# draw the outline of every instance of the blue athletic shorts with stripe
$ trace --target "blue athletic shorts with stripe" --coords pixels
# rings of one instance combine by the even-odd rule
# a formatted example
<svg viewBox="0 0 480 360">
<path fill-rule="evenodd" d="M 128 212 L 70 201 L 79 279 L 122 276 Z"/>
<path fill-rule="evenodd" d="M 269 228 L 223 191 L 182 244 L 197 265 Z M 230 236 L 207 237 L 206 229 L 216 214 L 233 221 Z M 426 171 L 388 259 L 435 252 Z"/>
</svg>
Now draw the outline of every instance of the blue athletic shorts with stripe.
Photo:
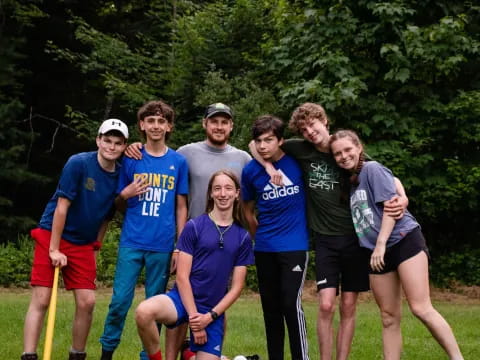
<svg viewBox="0 0 480 360">
<path fill-rule="evenodd" d="M 190 332 L 190 349 L 194 352 L 202 351 L 220 357 L 221 355 L 224 332 L 224 314 L 223 314 L 205 328 L 207 335 L 207 342 L 202 345 L 195 344 L 192 332 Z M 174 328 L 184 323 L 188 323 L 188 314 L 181 300 L 177 287 L 165 294 L 173 301 L 177 312 L 177 321 L 175 324 L 167 326 L 169 328 Z M 201 308 L 197 306 L 198 313 L 207 313 L 210 309 Z"/>
</svg>

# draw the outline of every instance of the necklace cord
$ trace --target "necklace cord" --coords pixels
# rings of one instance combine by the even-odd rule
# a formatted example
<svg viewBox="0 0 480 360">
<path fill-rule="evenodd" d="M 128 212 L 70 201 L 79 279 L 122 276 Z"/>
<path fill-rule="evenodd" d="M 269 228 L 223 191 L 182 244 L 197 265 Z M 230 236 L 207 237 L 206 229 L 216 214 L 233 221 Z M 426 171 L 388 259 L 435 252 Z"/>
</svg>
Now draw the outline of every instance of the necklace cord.
<svg viewBox="0 0 480 360">
<path fill-rule="evenodd" d="M 208 213 L 209 218 L 211 219 L 215 226 L 219 235 L 219 245 L 220 249 L 223 249 L 224 247 L 224 234 L 232 227 L 233 223 L 233 222 L 229 225 L 227 226 L 225 230 L 222 231 L 219 226 L 216 222 L 211 214 L 212 213 Z"/>
</svg>

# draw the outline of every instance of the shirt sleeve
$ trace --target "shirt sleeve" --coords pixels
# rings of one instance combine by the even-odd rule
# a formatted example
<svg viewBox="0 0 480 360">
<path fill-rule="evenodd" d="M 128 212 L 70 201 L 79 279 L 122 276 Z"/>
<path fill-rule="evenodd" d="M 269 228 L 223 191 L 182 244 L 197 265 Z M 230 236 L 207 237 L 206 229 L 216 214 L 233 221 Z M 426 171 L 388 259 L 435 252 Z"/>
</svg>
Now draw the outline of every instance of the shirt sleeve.
<svg viewBox="0 0 480 360">
<path fill-rule="evenodd" d="M 189 191 L 189 170 L 188 165 L 186 160 L 182 155 L 181 160 L 179 165 L 180 167 L 178 174 L 179 178 L 178 179 L 178 184 L 177 188 L 176 193 L 180 195 L 188 195 Z"/>
<path fill-rule="evenodd" d="M 287 139 L 281 147 L 281 148 L 286 154 L 291 156 L 295 158 L 299 155 L 301 155 L 302 151 L 301 147 L 302 147 L 303 140 L 299 139 Z"/>
<path fill-rule="evenodd" d="M 188 220 L 181 234 L 177 243 L 176 248 L 193 256 L 196 243 L 198 238 L 193 220 Z"/>
<path fill-rule="evenodd" d="M 251 155 L 248 152 L 242 151 L 244 155 L 244 159 L 243 166 L 244 166 L 249 163 L 252 159 Z"/>
<path fill-rule="evenodd" d="M 243 168 L 241 178 L 241 197 L 243 201 L 248 201 L 255 200 L 255 191 L 250 177 L 251 167 L 250 162 L 249 164 Z"/>
<path fill-rule="evenodd" d="M 68 160 L 63 169 L 58 185 L 57 194 L 59 197 L 63 197 L 73 201 L 80 189 L 81 183 L 83 181 L 84 165 L 81 159 L 77 156 L 72 156 Z"/>
<path fill-rule="evenodd" d="M 234 266 L 245 266 L 254 264 L 254 262 L 253 247 L 251 238 L 248 232 L 246 230 L 239 249 L 239 251 Z"/>
<path fill-rule="evenodd" d="M 383 203 L 383 202 L 391 199 L 396 193 L 393 174 L 389 169 L 378 163 L 373 161 L 366 163 L 367 176 L 367 180 L 372 193 L 374 198 L 374 203 Z"/>
</svg>

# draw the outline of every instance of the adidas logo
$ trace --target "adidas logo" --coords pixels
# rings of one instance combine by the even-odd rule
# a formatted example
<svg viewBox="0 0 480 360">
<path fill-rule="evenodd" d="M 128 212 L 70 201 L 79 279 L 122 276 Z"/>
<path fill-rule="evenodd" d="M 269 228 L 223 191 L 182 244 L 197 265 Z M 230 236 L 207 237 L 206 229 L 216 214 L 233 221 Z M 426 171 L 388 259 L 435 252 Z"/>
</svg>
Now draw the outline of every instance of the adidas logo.
<svg viewBox="0 0 480 360">
<path fill-rule="evenodd" d="M 175 170 L 175 169 L 174 165 L 172 165 L 168 168 L 171 170 Z"/>
<path fill-rule="evenodd" d="M 295 272 L 301 272 L 303 271 L 301 267 L 298 265 L 296 265 L 293 269 L 292 267 L 292 271 Z"/>
<path fill-rule="evenodd" d="M 268 200 L 275 199 L 292 195 L 299 193 L 299 185 L 295 186 L 293 183 L 285 174 L 281 169 L 278 169 L 282 176 L 282 181 L 285 186 L 279 186 L 269 183 L 265 186 L 263 190 L 262 197 L 264 200 Z"/>
<path fill-rule="evenodd" d="M 215 352 L 216 351 L 220 351 L 221 349 L 220 350 L 220 345 L 218 345 L 214 347 Z"/>
</svg>

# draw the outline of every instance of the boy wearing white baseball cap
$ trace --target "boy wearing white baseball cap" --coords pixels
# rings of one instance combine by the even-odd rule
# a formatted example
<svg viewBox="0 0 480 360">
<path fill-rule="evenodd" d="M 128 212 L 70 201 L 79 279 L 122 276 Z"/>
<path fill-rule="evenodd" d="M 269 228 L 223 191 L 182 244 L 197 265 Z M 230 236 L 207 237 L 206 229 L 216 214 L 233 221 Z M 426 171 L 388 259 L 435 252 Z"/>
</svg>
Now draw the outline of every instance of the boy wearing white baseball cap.
<svg viewBox="0 0 480 360">
<path fill-rule="evenodd" d="M 119 172 L 117 161 L 125 149 L 129 133 L 128 128 L 120 119 L 108 119 L 101 124 L 96 141 L 97 151 L 80 153 L 71 156 L 63 168 L 57 188 L 47 205 L 37 228 L 31 231 L 31 235 L 35 242 L 35 247 L 31 278 L 32 296 L 29 308 L 26 315 L 24 330 L 24 350 L 21 360 L 38 360 L 36 352 L 38 341 L 42 330 L 43 322 L 51 297 L 55 267 L 61 267 L 64 283 L 67 290 L 74 290 L 76 309 L 73 324 L 73 335 L 72 344 L 69 354 L 69 360 L 82 360 L 86 358 L 85 348 L 90 327 L 95 303 L 95 283 L 96 273 L 95 252 L 99 250 L 106 231 L 108 222 L 113 216 L 115 210 L 114 203 Z"/>
</svg>

